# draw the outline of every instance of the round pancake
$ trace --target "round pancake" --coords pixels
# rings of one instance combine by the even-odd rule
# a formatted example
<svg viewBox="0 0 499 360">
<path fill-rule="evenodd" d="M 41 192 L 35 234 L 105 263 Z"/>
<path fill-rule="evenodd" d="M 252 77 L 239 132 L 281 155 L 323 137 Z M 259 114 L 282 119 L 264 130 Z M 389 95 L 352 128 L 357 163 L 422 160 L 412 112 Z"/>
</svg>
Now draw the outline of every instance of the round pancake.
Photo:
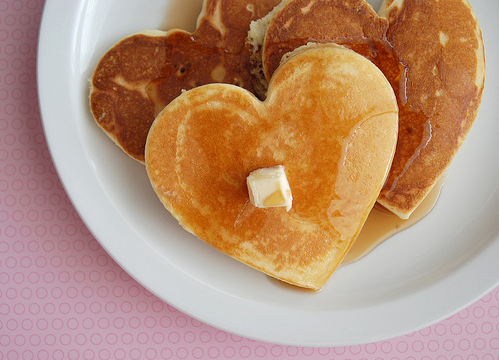
<svg viewBox="0 0 499 360">
<path fill-rule="evenodd" d="M 245 46 L 245 42 L 250 22 L 263 16 L 277 4 L 280 0 L 205 0 L 195 33 L 190 33 L 177 29 L 166 32 L 158 31 L 146 31 L 126 38 L 116 44 L 102 57 L 93 74 L 91 82 L 90 99 L 91 111 L 96 121 L 114 142 L 133 158 L 139 161 L 144 162 L 144 146 L 150 126 L 156 116 L 166 105 L 183 91 L 200 85 L 217 82 L 235 84 L 252 91 L 256 80 L 250 73 L 250 54 Z"/>
<path fill-rule="evenodd" d="M 157 117 L 150 130 L 146 146 L 146 169 L 152 185 L 163 204 L 185 229 L 222 252 L 269 275 L 292 284 L 319 290 L 338 266 L 361 229 L 385 181 L 395 149 L 398 127 L 398 111 L 393 90 L 384 76 L 370 61 L 350 50 L 337 46 L 310 46 L 297 49 L 277 70 L 271 81 L 267 98 L 263 103 L 246 90 L 231 85 L 219 84 L 205 85 L 183 93 L 168 105 Z M 292 193 L 293 205 L 288 213 L 285 208 L 257 208 L 251 204 L 245 179 L 254 170 L 283 164 Z"/>
<path fill-rule="evenodd" d="M 398 101 L 400 126 L 397 149 L 390 175 L 378 202 L 403 219 L 407 219 L 429 192 L 442 174 L 448 167 L 474 122 L 481 101 L 485 68 L 482 37 L 478 23 L 472 9 L 466 0 L 423 1 L 419 0 L 385 0 L 380 11 L 380 18 L 364 0 L 290 0 L 280 11 L 275 13 L 269 22 L 262 49 L 262 64 L 265 76 L 269 79 L 284 53 L 310 41 L 340 43 L 367 57 L 380 68 L 392 85 Z"/>
</svg>

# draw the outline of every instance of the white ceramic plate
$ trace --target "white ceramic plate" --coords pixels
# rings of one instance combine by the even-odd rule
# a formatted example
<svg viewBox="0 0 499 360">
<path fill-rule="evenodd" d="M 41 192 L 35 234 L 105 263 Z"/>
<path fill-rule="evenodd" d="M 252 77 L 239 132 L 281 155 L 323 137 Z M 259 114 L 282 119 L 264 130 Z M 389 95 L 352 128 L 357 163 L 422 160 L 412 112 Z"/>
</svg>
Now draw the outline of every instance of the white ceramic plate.
<svg viewBox="0 0 499 360">
<path fill-rule="evenodd" d="M 40 36 L 38 72 L 40 104 L 47 141 L 62 182 L 80 215 L 99 242 L 126 271 L 156 295 L 180 310 L 208 324 L 242 336 L 275 343 L 309 346 L 333 346 L 366 343 L 409 333 L 447 317 L 475 301 L 499 284 L 499 163 L 496 157 L 499 152 L 499 104 L 498 73 L 499 1 L 471 1 L 481 24 L 485 41 L 488 67 L 483 103 L 475 125 L 453 164 L 439 201 L 430 215 L 415 226 L 392 238 L 362 260 L 339 269 L 321 292 L 312 293 L 281 285 L 262 274 L 216 251 L 183 230 L 164 209 L 151 189 L 143 166 L 124 155 L 94 123 L 88 108 L 88 80 L 99 58 L 118 40 L 139 30 L 188 25 L 188 31 L 195 27 L 195 14 L 201 7 L 200 0 L 46 0 Z M 376 9 L 381 1 L 373 2 Z"/>
</svg>

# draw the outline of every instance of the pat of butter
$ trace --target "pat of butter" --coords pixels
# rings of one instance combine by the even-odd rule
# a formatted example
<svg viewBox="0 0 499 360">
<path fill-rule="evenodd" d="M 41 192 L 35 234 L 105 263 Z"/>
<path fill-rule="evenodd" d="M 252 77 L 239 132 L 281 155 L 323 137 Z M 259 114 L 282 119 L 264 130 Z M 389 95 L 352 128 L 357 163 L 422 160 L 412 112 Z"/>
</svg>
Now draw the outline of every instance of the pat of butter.
<svg viewBox="0 0 499 360">
<path fill-rule="evenodd" d="M 286 211 L 290 211 L 292 204 L 292 194 L 283 165 L 273 167 L 258 169 L 251 172 L 247 178 L 247 184 L 251 203 L 258 208 L 281 207 L 286 207 Z"/>
</svg>

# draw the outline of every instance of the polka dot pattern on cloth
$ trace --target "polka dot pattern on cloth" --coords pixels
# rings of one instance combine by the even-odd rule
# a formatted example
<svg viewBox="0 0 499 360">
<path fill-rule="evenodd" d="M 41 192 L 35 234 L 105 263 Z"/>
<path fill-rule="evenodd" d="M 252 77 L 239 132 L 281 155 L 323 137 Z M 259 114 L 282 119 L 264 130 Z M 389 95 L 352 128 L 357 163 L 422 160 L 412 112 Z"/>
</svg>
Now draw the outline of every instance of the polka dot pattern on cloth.
<svg viewBox="0 0 499 360">
<path fill-rule="evenodd" d="M 425 329 L 387 341 L 346 347 L 326 348 L 307 348 L 269 344 L 244 338 L 216 329 L 186 315 L 160 300 L 136 282 L 113 261 L 89 232 L 68 199 L 51 160 L 43 132 L 37 99 L 36 78 L 36 62 L 37 40 L 44 1 L 32 0 L 0 0 L 0 359 L 86 359 L 370 359 L 499 360 L 499 288 L 493 291 L 474 304 L 451 317 Z"/>
</svg>

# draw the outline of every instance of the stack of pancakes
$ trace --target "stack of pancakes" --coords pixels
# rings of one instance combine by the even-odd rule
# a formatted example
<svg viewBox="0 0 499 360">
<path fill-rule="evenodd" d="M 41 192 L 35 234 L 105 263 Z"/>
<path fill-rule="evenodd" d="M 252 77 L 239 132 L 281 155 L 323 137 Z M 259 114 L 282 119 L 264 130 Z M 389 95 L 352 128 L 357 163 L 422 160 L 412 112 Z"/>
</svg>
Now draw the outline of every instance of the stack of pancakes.
<svg viewBox="0 0 499 360">
<path fill-rule="evenodd" d="M 397 149 L 389 178 L 377 202 L 406 220 L 426 196 L 450 164 L 471 128 L 476 117 L 481 100 L 485 74 L 484 48 L 479 24 L 467 0 L 422 1 L 412 0 L 385 0 L 377 14 L 365 0 L 285 0 L 265 17 L 252 24 L 249 39 L 253 49 L 253 61 L 261 82 L 265 84 L 279 65 L 282 55 L 311 41 L 325 43 L 334 42 L 348 47 L 368 58 L 381 69 L 391 84 L 397 97 L 400 113 L 400 125 Z"/>
<path fill-rule="evenodd" d="M 190 34 L 180 30 L 143 32 L 122 40 L 104 55 L 93 74 L 90 98 L 91 109 L 97 123 L 124 152 L 145 164 L 152 185 L 161 201 L 184 228 L 221 251 L 269 275 L 298 286 L 320 289 L 340 263 L 355 239 L 375 201 L 403 219 L 408 218 L 448 167 L 474 122 L 482 96 L 485 69 L 483 44 L 477 20 L 467 0 L 386 0 L 377 14 L 365 0 L 205 0 L 195 33 Z M 245 179 L 252 170 L 284 164 L 293 195 L 293 207 L 288 214 L 284 208 L 258 209 L 249 204 Z"/>
</svg>

